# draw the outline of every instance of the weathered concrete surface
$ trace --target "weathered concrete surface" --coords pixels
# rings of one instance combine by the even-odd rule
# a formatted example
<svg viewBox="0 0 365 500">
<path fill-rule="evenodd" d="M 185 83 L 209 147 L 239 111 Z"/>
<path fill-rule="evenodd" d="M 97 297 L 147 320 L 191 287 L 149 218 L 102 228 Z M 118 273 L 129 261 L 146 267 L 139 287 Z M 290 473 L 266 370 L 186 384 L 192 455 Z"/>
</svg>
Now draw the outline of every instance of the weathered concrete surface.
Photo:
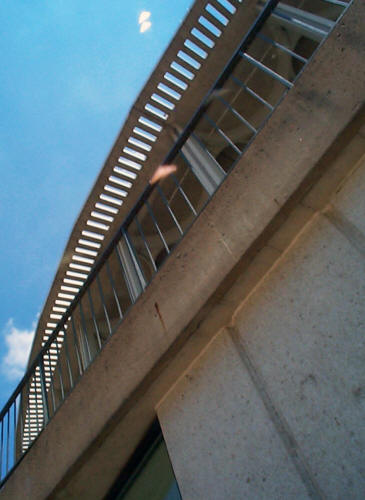
<svg viewBox="0 0 365 500">
<path fill-rule="evenodd" d="M 194 364 L 184 375 L 158 407 L 158 414 L 183 499 L 196 500 L 208 499 L 212 500 L 253 498 L 288 499 L 305 499 L 309 498 L 305 488 L 281 441 L 260 397 L 229 335 L 224 332 L 213 340 Z"/>
<path fill-rule="evenodd" d="M 328 498 L 363 498 L 365 490 L 365 423 L 364 418 L 365 400 L 364 396 L 365 378 L 365 342 L 364 333 L 365 261 L 347 239 L 323 218 L 319 218 L 302 236 L 292 251 L 282 261 L 279 268 L 268 278 L 257 293 L 253 295 L 236 319 L 242 342 L 265 380 L 268 390 L 292 431 L 321 488 Z"/>
<path fill-rule="evenodd" d="M 347 219 L 350 224 L 356 226 L 358 230 L 362 232 L 365 236 L 365 175 L 365 157 L 359 163 L 358 169 L 344 185 L 339 188 L 336 196 L 332 202 L 332 207 L 341 213 L 342 217 Z"/>
<path fill-rule="evenodd" d="M 45 498 L 53 492 L 53 498 L 99 499 L 130 455 L 153 416 L 153 408 L 177 376 L 176 370 L 168 371 L 176 362 L 180 371 L 189 362 L 189 352 L 180 366 L 179 335 L 202 308 L 210 296 L 237 262 L 252 246 L 296 190 L 306 187 L 305 179 L 325 151 L 352 117 L 363 101 L 364 90 L 361 84 L 363 33 L 361 25 L 365 9 L 363 3 L 355 2 L 347 14 L 283 102 L 209 205 L 126 318 L 118 332 L 113 336 L 21 463 L 0 494 L 7 498 Z M 272 255 L 281 255 L 277 249 L 268 249 L 265 254 L 269 263 Z M 202 348 L 205 338 L 197 335 L 191 342 Z M 160 323 L 155 306 L 157 302 L 160 307 L 165 326 Z M 333 84 L 337 88 L 330 99 L 327 95 Z M 170 372 L 170 379 L 162 379 L 165 372 Z M 268 265 L 263 258 L 262 273 Z M 114 443 L 115 452 L 109 455 Z M 343 58 L 343 47 L 347 57 Z"/>
<path fill-rule="evenodd" d="M 183 498 L 191 500 L 204 498 L 221 499 L 303 498 L 362 499 L 365 493 L 365 308 L 365 243 L 362 252 L 352 234 L 333 222 L 327 214 L 315 216 L 294 243 L 236 312 L 231 322 L 236 326 L 228 331 L 234 340 L 231 344 L 224 329 L 193 363 L 156 408 Z M 332 200 L 338 211 L 346 208 L 349 218 L 357 216 L 362 223 L 365 216 L 365 206 L 360 207 L 357 190 L 365 180 L 365 165 L 363 159 Z M 298 476 L 288 476 L 288 459 Z M 288 455 L 277 454 L 278 440 Z M 266 434 L 270 422 L 276 436 Z M 299 482 L 307 493 L 297 491 Z"/>
</svg>

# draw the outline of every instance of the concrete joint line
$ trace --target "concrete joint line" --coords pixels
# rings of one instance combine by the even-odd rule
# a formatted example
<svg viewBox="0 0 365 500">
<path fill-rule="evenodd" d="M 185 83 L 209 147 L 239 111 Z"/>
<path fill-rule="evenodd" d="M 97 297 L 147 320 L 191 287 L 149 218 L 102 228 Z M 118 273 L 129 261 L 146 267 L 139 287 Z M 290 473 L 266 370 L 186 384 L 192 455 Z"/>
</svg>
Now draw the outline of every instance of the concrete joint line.
<svg viewBox="0 0 365 500">
<path fill-rule="evenodd" d="M 329 204 L 323 212 L 323 214 L 330 223 L 339 231 L 360 254 L 365 258 L 365 235 L 351 222 L 339 211 Z"/>
<path fill-rule="evenodd" d="M 216 228 L 214 222 L 208 217 L 209 224 L 211 228 L 218 236 L 220 242 L 226 250 L 233 258 L 237 258 L 237 255 L 234 254 L 229 245 L 226 241 L 223 234 Z"/>
<path fill-rule="evenodd" d="M 231 250 L 229 246 L 223 238 L 221 235 L 220 240 L 220 241 L 227 251 L 232 257 L 236 257 L 235 256 Z"/>
<path fill-rule="evenodd" d="M 272 245 L 271 244 L 271 238 L 264 246 L 278 252 L 277 257 L 266 271 L 259 279 L 244 298 L 240 304 L 236 307 L 232 313 L 232 318 L 227 327 L 233 327 L 236 323 L 236 317 L 242 310 L 245 306 L 250 297 L 255 293 L 262 284 L 270 275 L 281 263 L 282 261 L 295 245 L 298 240 L 307 229 L 313 222 L 315 218 L 319 216 L 320 212 L 316 210 L 311 209 L 313 213 L 311 217 L 300 227 L 298 231 L 285 249 L 279 249 Z M 279 232 L 282 228 L 282 227 L 278 229 Z M 310 208 L 309 206 L 304 208 Z"/>
<path fill-rule="evenodd" d="M 245 347 L 240 338 L 236 327 L 228 327 L 227 331 L 231 338 L 243 363 L 258 393 L 261 398 L 266 409 L 283 444 L 295 467 L 307 491 L 309 498 L 316 500 L 323 500 L 326 498 L 316 481 L 313 474 L 310 469 L 290 428 L 284 417 L 276 407 L 271 397 L 268 392 L 265 382 L 250 358 Z"/>
</svg>

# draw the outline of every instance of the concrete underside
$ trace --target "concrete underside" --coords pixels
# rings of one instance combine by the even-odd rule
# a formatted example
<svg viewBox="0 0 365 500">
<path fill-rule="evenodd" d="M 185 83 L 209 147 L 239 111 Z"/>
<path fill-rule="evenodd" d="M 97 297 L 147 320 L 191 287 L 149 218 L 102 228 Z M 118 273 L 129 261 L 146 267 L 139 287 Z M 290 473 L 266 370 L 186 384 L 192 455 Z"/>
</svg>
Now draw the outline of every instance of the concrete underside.
<svg viewBox="0 0 365 500">
<path fill-rule="evenodd" d="M 352 344 L 357 334 L 348 342 L 340 328 L 333 342 L 318 334 L 318 356 L 313 358 L 313 335 L 310 353 L 291 331 L 301 338 L 300 326 L 312 317 L 305 298 L 315 302 L 321 299 L 317 288 L 323 285 L 323 295 L 335 286 L 333 309 L 338 308 L 341 295 L 339 289 L 342 282 L 344 307 L 330 320 L 336 322 L 353 310 L 353 321 L 358 321 L 358 289 L 350 279 L 363 273 L 364 239 L 364 208 L 358 175 L 365 146 L 363 116 L 359 116 L 365 93 L 364 55 L 365 43 L 363 24 L 365 4 L 356 0 L 211 201 L 114 334 L 0 492 L 0 497 L 11 499 L 102 499 L 158 412 L 177 477 L 185 498 L 236 498 L 237 484 L 245 484 L 248 498 L 265 498 L 267 469 L 252 471 L 234 480 L 223 471 L 221 476 L 233 489 L 215 494 L 202 495 L 222 462 L 213 462 L 219 454 L 225 462 L 240 438 L 227 414 L 234 420 L 243 406 L 232 404 L 243 393 L 252 393 L 253 408 L 242 426 L 255 442 L 262 435 L 273 447 L 266 461 L 276 463 L 267 484 L 274 488 L 274 474 L 289 486 L 291 498 L 318 497 L 323 490 L 330 498 L 339 484 L 338 471 L 342 469 L 352 482 L 349 498 L 359 498 L 358 448 L 363 442 L 356 434 L 353 456 L 332 461 L 325 458 L 344 446 L 346 434 L 335 431 L 343 425 L 349 434 L 359 422 L 355 405 L 363 403 L 358 358 L 351 372 L 347 356 L 355 356 Z M 343 408 L 335 414 L 332 405 L 340 405 L 340 382 L 335 375 L 337 367 L 324 361 L 334 353 L 326 348 L 332 342 L 343 355 L 344 387 L 351 377 L 355 380 L 345 404 L 353 416 L 343 418 Z M 216 413 L 216 427 L 200 430 L 198 423 L 209 410 L 209 384 L 215 387 L 213 401 L 221 400 L 227 411 Z M 202 453 L 209 444 L 217 452 L 204 469 Z M 310 412 L 319 400 L 321 413 L 328 417 L 314 419 Z M 339 187 L 352 185 L 351 195 L 335 195 Z M 189 476 L 200 467 L 202 471 L 188 490 Z M 274 498 L 284 498 L 283 486 L 277 485 Z M 248 467 L 248 460 L 240 455 L 237 468 Z M 186 413 L 181 405 L 181 395 L 187 395 Z M 289 450 L 293 436 L 298 458 Z M 285 283 L 286 297 L 281 299 L 280 283 Z M 334 270 L 344 267 L 343 282 Z M 275 316 L 259 314 L 275 307 Z M 287 328 L 279 328 L 279 318 L 287 320 Z M 323 434 L 323 443 L 315 446 L 320 430 Z M 288 307 L 292 293 L 299 303 Z M 198 384 L 188 379 L 198 371 Z M 323 484 L 326 474 L 337 480 Z M 189 448 L 181 442 L 193 436 Z M 232 367 L 228 379 L 219 377 Z M 329 304 L 322 314 L 332 316 Z M 351 332 L 357 332 L 358 323 L 354 323 Z M 260 458 L 268 454 L 263 446 Z M 314 316 L 313 324 L 323 324 Z M 344 465 L 353 464 L 350 473 Z M 321 245 L 330 250 L 320 253 Z M 339 436 L 334 449 L 331 443 Z M 243 386 L 236 390 L 239 379 Z"/>
</svg>

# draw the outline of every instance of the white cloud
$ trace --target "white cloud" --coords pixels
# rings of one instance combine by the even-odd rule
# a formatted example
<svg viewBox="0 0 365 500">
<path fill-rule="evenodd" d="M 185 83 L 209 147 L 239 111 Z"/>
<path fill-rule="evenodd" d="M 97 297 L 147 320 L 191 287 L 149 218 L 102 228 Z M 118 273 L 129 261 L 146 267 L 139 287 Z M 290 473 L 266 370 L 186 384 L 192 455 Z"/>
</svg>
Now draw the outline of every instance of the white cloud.
<svg viewBox="0 0 365 500">
<path fill-rule="evenodd" d="M 5 341 L 7 348 L 7 352 L 2 361 L 2 370 L 8 379 L 12 380 L 20 378 L 24 373 L 27 363 L 35 331 L 35 324 L 32 325 L 32 329 L 29 330 L 25 329 L 19 329 L 15 327 L 13 319 L 10 317 L 4 329 Z"/>
</svg>

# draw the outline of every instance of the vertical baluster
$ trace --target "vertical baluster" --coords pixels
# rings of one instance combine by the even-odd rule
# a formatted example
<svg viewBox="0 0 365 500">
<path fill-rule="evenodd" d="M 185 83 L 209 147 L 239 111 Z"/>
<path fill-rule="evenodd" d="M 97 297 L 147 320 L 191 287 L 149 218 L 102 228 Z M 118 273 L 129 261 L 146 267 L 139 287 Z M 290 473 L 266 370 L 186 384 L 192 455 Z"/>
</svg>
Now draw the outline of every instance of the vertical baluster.
<svg viewBox="0 0 365 500">
<path fill-rule="evenodd" d="M 88 359 L 87 366 L 92 360 L 90 346 L 88 341 L 88 337 L 87 332 L 85 319 L 82 306 L 80 301 L 78 305 L 79 309 L 80 316 L 81 322 L 81 331 L 86 348 L 85 350 L 85 354 Z"/>
<path fill-rule="evenodd" d="M 215 122 L 213 119 L 211 119 L 207 113 L 203 114 L 204 118 L 218 133 L 231 147 L 236 153 L 240 155 L 241 151 L 228 136 Z"/>
<path fill-rule="evenodd" d="M 27 443 L 26 445 L 22 443 L 22 451 L 25 451 L 25 447 L 29 447 L 30 439 L 29 426 L 27 426 L 27 414 L 29 414 L 29 410 L 28 410 L 30 403 L 30 387 L 29 380 L 28 378 L 26 385 L 24 386 L 24 390 L 23 394 L 26 394 L 26 398 L 23 398 L 24 404 L 23 409 L 24 409 L 23 432 L 23 442 L 26 441 Z"/>
<path fill-rule="evenodd" d="M 290 49 L 284 45 L 272 39 L 266 35 L 262 33 L 259 33 L 258 36 L 261 39 L 272 46 L 279 49 L 284 52 L 297 59 L 305 64 L 309 61 L 305 58 L 301 56 L 294 51 Z"/>
<path fill-rule="evenodd" d="M 167 253 L 168 255 L 170 252 L 170 250 L 168 245 L 164 237 L 156 219 L 151 206 L 148 200 L 147 199 L 145 203 L 154 225 L 164 246 Z"/>
<path fill-rule="evenodd" d="M 34 417 L 29 411 L 30 416 L 29 417 L 31 433 L 33 434 L 34 430 L 34 426 L 36 427 L 36 431 L 38 434 L 38 426 L 39 428 L 38 419 L 38 393 L 36 381 L 36 375 L 34 372 L 33 377 L 33 384 L 35 400 L 34 399 L 35 409 Z M 34 418 L 35 422 L 31 422 Z M 33 441 L 33 437 L 32 435 L 32 439 Z"/>
<path fill-rule="evenodd" d="M 65 398 L 65 395 L 63 379 L 61 367 L 60 358 L 60 352 L 58 343 L 58 339 L 56 339 L 55 342 L 55 344 L 57 352 L 57 369 L 59 374 L 60 384 L 61 394 L 62 402 Z"/>
<path fill-rule="evenodd" d="M 17 438 L 17 434 L 16 430 L 17 430 L 16 420 L 17 406 L 17 401 L 15 397 L 13 408 L 13 431 L 14 435 L 13 440 L 13 465 L 16 461 L 16 448 Z"/>
<path fill-rule="evenodd" d="M 2 480 L 3 476 L 3 461 L 4 443 L 4 424 L 5 414 L 3 418 L 1 421 L 1 436 L 0 455 L 0 477 Z"/>
<path fill-rule="evenodd" d="M 240 52 L 240 54 L 242 58 L 246 60 L 258 69 L 262 71 L 270 76 L 274 79 L 278 81 L 287 88 L 290 89 L 293 85 L 293 83 L 292 83 L 273 70 L 251 56 L 249 54 Z"/>
<path fill-rule="evenodd" d="M 160 185 L 157 184 L 156 189 L 162 200 L 167 209 L 177 228 L 181 236 L 182 234 L 183 236 L 183 231 L 173 211 L 170 206 L 168 201 L 163 191 L 160 186 Z"/>
<path fill-rule="evenodd" d="M 232 107 L 228 101 L 227 101 L 222 97 L 218 97 L 218 99 L 226 108 L 230 110 L 232 114 L 234 114 L 241 123 L 242 123 L 254 133 L 252 134 L 257 134 L 258 130 L 239 113 L 236 109 Z"/>
<path fill-rule="evenodd" d="M 136 225 L 143 242 L 150 259 L 152 265 L 155 272 L 157 271 L 157 268 L 151 251 L 146 238 L 144 232 L 140 223 L 137 215 L 136 214 L 135 219 Z"/>
<path fill-rule="evenodd" d="M 123 229 L 122 232 L 122 237 L 117 248 L 117 253 L 118 259 L 121 265 L 123 274 L 130 298 L 132 303 L 134 303 L 145 288 L 146 284 L 142 270 L 136 253 L 128 235 L 127 231 Z"/>
<path fill-rule="evenodd" d="M 20 444 L 19 442 L 20 456 L 23 452 L 23 444 L 25 436 L 24 435 L 24 419 L 23 415 L 24 407 L 24 387 L 20 395 L 20 401 L 19 416 L 20 436 Z"/>
<path fill-rule="evenodd" d="M 99 276 L 99 274 L 96 275 L 96 280 L 100 296 L 104 313 L 108 327 L 109 333 L 110 336 L 112 332 L 109 316 L 109 315 L 107 310 L 103 292 L 102 287 Z"/>
<path fill-rule="evenodd" d="M 88 287 L 87 292 L 88 297 L 89 301 L 92 318 L 94 325 L 95 328 L 98 345 L 100 350 L 102 345 L 100 332 L 96 318 L 94 307 L 90 290 L 90 287 Z"/>
<path fill-rule="evenodd" d="M 50 389 L 52 402 L 53 410 L 53 414 L 55 413 L 56 409 L 56 403 L 54 389 L 54 372 L 52 368 L 50 352 L 50 347 L 49 347 L 46 352 L 46 354 L 48 358 L 49 369 L 50 383 Z"/>
<path fill-rule="evenodd" d="M 116 303 L 119 315 L 122 320 L 123 316 L 123 315 L 119 301 L 118 295 L 117 294 L 116 287 L 114 281 L 108 261 L 106 261 L 106 264 L 105 264 L 109 280 L 110 280 L 111 285 L 115 301 L 116 301 Z"/>
<path fill-rule="evenodd" d="M 73 381 L 72 371 L 71 369 L 70 356 L 68 342 L 67 330 L 65 326 L 64 335 L 64 348 L 65 352 L 67 369 L 68 373 L 68 376 L 70 384 L 70 390 L 72 390 L 74 384 Z"/>
<path fill-rule="evenodd" d="M 45 376 L 44 363 L 43 357 L 40 357 L 39 364 L 40 380 L 41 390 L 42 400 L 43 414 L 43 418 L 44 426 L 48 424 L 49 418 L 49 411 L 47 395 L 46 380 Z"/>
<path fill-rule="evenodd" d="M 77 359 L 78 363 L 80 377 L 83 373 L 82 358 L 80 353 L 79 350 L 77 335 L 74 322 L 73 316 L 72 315 L 70 316 L 72 329 L 73 332 L 74 344 L 76 352 Z"/>
<path fill-rule="evenodd" d="M 10 407 L 9 410 L 7 412 L 7 434 L 6 459 L 6 474 L 8 473 L 9 467 L 9 447 L 10 429 Z"/>
<path fill-rule="evenodd" d="M 183 197 L 193 214 L 195 217 L 197 214 L 197 213 L 189 198 L 188 197 L 185 192 L 174 173 L 173 175 L 172 173 L 171 177 L 173 180 L 179 191 Z"/>
<path fill-rule="evenodd" d="M 255 99 L 266 107 L 271 111 L 275 110 L 274 109 L 274 106 L 273 106 L 258 94 L 249 87 L 246 83 L 242 82 L 239 78 L 234 75 L 230 75 L 230 77 L 233 82 L 244 90 Z"/>
</svg>

